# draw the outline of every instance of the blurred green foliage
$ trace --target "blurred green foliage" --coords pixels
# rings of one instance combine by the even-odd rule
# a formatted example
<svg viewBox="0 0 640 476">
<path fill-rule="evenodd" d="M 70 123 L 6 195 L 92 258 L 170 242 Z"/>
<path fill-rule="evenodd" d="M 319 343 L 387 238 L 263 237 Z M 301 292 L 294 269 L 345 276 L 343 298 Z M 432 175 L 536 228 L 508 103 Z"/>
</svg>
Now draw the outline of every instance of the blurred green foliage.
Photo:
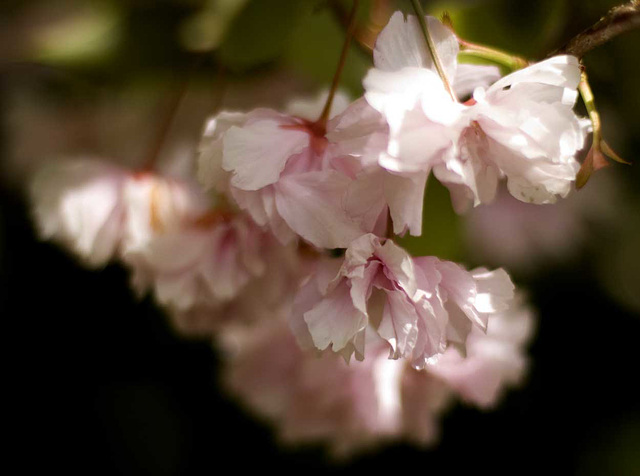
<svg viewBox="0 0 640 476">
<path fill-rule="evenodd" d="M 237 72 L 243 72 L 264 64 L 278 60 L 284 53 L 291 42 L 292 33 L 301 20 L 302 16 L 309 11 L 310 4 L 294 0 L 274 0 L 266 2 L 249 2 L 234 20 L 218 51 L 218 58 L 225 67 Z"/>
</svg>

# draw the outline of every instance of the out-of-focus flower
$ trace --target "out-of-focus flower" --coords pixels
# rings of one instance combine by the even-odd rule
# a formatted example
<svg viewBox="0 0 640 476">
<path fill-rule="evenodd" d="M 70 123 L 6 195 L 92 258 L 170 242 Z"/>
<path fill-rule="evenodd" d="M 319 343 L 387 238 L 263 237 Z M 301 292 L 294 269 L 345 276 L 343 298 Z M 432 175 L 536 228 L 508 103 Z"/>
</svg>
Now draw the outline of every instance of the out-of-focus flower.
<svg viewBox="0 0 640 476">
<path fill-rule="evenodd" d="M 434 443 L 438 435 L 437 417 L 449 401 L 450 392 L 441 380 L 426 373 L 414 370 L 404 361 L 389 360 L 384 342 L 369 332 L 367 338 L 367 357 L 361 362 L 346 363 L 337 355 L 330 353 L 318 355 L 301 351 L 286 324 L 276 322 L 251 328 L 228 329 L 221 335 L 228 356 L 223 369 L 224 382 L 231 394 L 237 397 L 253 412 L 273 424 L 281 440 L 288 445 L 319 443 L 327 446 L 334 457 L 347 457 L 355 453 L 394 439 L 407 439 L 422 445 Z"/>
<path fill-rule="evenodd" d="M 89 267 L 99 267 L 105 265 L 118 250 L 124 233 L 125 210 L 122 194 L 127 175 L 122 169 L 97 160 L 79 160 L 58 163 L 44 167 L 34 178 L 31 188 L 31 196 L 34 207 L 33 211 L 37 228 L 42 238 L 54 241 L 76 254 Z"/>
<path fill-rule="evenodd" d="M 473 210 L 464 217 L 464 235 L 468 250 L 475 260 L 494 266 L 503 266 L 513 272 L 530 275 L 549 265 L 564 263 L 574 258 L 589 245 L 590 236 L 598 236 L 599 231 L 610 235 L 616 235 L 621 228 L 625 201 L 614 179 L 606 174 L 594 176 L 589 184 L 589 190 L 576 192 L 553 206 L 537 206 L 515 200 L 505 189 L 501 189 L 493 203 Z"/>
<path fill-rule="evenodd" d="M 492 408 L 498 403 L 507 387 L 519 384 L 525 373 L 528 360 L 522 350 L 532 337 L 535 326 L 533 312 L 524 302 L 523 295 L 517 295 L 513 303 L 508 310 L 493 314 L 489 319 L 486 333 L 476 327 L 472 328 L 466 342 L 466 355 L 461 354 L 459 347 L 450 346 L 434 365 L 429 366 L 429 372 L 440 377 L 465 401 L 483 408 Z"/>
<path fill-rule="evenodd" d="M 125 234 L 123 238 L 122 253 L 127 254 L 143 248 L 157 235 L 164 235 L 179 231 L 186 226 L 197 220 L 210 209 L 209 199 L 200 190 L 196 184 L 174 179 L 149 172 L 139 172 L 131 175 L 124 185 L 122 200 L 126 207 Z"/>
<path fill-rule="evenodd" d="M 301 280 L 309 274 L 313 268 L 315 259 L 308 259 L 294 246 L 282 246 L 272 237 L 263 234 L 253 237 L 258 240 L 252 243 L 236 239 L 236 248 L 232 248 L 234 243 L 231 239 L 227 248 L 213 247 L 208 255 L 236 252 L 236 262 L 228 258 L 226 266 L 234 266 L 240 269 L 234 274 L 235 280 L 231 281 L 227 273 L 222 272 L 215 275 L 215 279 L 223 282 L 229 279 L 228 286 L 234 285 L 233 292 L 223 298 L 213 299 L 211 291 L 208 291 L 204 275 L 206 265 L 215 272 L 217 266 L 226 264 L 217 262 L 201 263 L 191 268 L 187 267 L 183 272 L 194 283 L 199 279 L 203 282 L 203 286 L 192 288 L 198 293 L 193 296 L 193 305 L 189 307 L 175 305 L 164 295 L 165 301 L 161 299 L 159 286 L 162 279 L 180 279 L 181 276 L 156 278 L 156 292 L 158 301 L 164 304 L 171 324 L 180 334 L 191 337 L 204 337 L 209 338 L 223 326 L 229 323 L 256 323 L 264 321 L 273 322 L 282 315 L 290 312 L 295 290 L 299 287 Z M 247 266 L 243 260 L 242 244 L 251 246 L 261 254 L 253 267 Z"/>
<path fill-rule="evenodd" d="M 506 389 L 520 382 L 526 369 L 524 347 L 532 332 L 531 312 L 518 300 L 515 307 L 491 316 L 486 334 L 479 330 L 473 330 L 468 340 L 468 353 L 466 359 L 454 348 L 450 348 L 434 363 L 421 370 L 413 369 L 406 360 L 388 360 L 387 345 L 370 327 L 366 332 L 366 357 L 362 362 L 354 361 L 349 364 L 333 353 L 306 353 L 299 349 L 291 332 L 282 321 L 264 321 L 256 327 L 228 327 L 220 337 L 227 356 L 223 369 L 223 377 L 228 390 L 257 415 L 272 423 L 282 441 L 288 444 L 320 443 L 326 446 L 335 457 L 346 457 L 389 441 L 404 440 L 422 446 L 435 444 L 439 436 L 439 417 L 457 396 L 469 403 L 485 408 L 495 405 Z"/>
<path fill-rule="evenodd" d="M 216 216 L 209 222 L 205 219 L 184 226 L 171 232 L 157 234 L 143 246 L 127 251 L 124 256 L 124 261 L 134 269 L 134 285 L 141 291 L 150 285 L 154 289 L 156 298 L 160 304 L 183 311 L 199 306 L 215 306 L 236 297 L 252 277 L 261 275 L 266 267 L 262 255 L 266 250 L 267 242 L 263 232 L 246 216 L 239 215 L 231 217 Z"/>
<path fill-rule="evenodd" d="M 192 184 L 148 172 L 137 172 L 121 168 L 104 161 L 84 159 L 62 161 L 44 166 L 35 176 L 30 189 L 36 222 L 42 238 L 56 241 L 75 253 L 90 266 L 103 266 L 117 254 L 126 254 L 134 250 L 144 248 L 154 235 L 175 230 L 204 213 L 208 207 L 207 199 Z"/>
<path fill-rule="evenodd" d="M 291 326 L 303 348 L 331 349 L 342 354 L 347 362 L 354 352 L 360 361 L 365 355 L 365 331 L 370 325 L 389 345 L 391 358 L 407 358 L 415 368 L 422 368 L 431 357 L 444 351 L 448 343 L 457 343 L 464 348 L 466 338 L 474 325 L 486 330 L 488 315 L 507 309 L 514 288 L 507 274 L 502 269 L 492 272 L 482 269 L 469 272 L 455 264 L 429 257 L 413 258 L 392 242 L 367 234 L 351 243 L 336 275 L 336 262 L 331 262 L 313 276 L 299 292 L 291 318 Z"/>
<path fill-rule="evenodd" d="M 367 101 L 385 116 L 390 128 L 390 138 L 387 152 L 380 157 L 380 164 L 389 170 L 403 172 L 430 171 L 450 189 L 455 209 L 462 212 L 471 204 L 489 203 L 495 196 L 499 179 L 506 177 L 509 190 L 519 200 L 534 203 L 553 203 L 558 196 L 567 196 L 579 166 L 574 156 L 584 145 L 586 125 L 571 111 L 578 95 L 576 89 L 580 79 L 579 61 L 573 56 L 557 56 L 533 65 L 502 78 L 486 89 L 480 86 L 475 88 L 472 100 L 462 104 L 453 100 L 434 68 L 416 19 L 410 16 L 405 21 L 400 13 L 395 13 L 376 43 L 375 66 L 364 80 Z M 426 18 L 446 75 L 455 84 L 458 47 L 456 36 L 434 18 Z"/>
</svg>

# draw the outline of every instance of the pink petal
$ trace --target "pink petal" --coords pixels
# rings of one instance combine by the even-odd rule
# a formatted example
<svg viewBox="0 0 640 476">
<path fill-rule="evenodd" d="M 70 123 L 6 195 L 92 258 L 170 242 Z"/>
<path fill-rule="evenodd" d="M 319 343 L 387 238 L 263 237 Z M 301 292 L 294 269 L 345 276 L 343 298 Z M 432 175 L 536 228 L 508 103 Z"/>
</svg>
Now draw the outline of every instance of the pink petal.
<svg viewBox="0 0 640 476">
<path fill-rule="evenodd" d="M 272 120 L 260 120 L 241 127 L 231 127 L 224 136 L 223 143 L 223 160 L 222 165 L 224 169 L 233 173 L 231 181 L 232 185 L 244 190 L 256 190 L 278 181 L 281 173 L 290 157 L 301 152 L 305 148 L 309 146 L 309 136 L 306 132 L 281 128 L 288 122 Z"/>
<path fill-rule="evenodd" d="M 323 248 L 346 248 L 350 242 L 362 235 L 363 231 L 354 220 L 349 217 L 341 204 L 350 182 L 349 178 L 337 172 L 328 171 L 326 172 L 312 172 L 282 177 L 276 185 L 276 205 L 278 212 L 289 226 L 296 233 L 316 246 Z"/>
<path fill-rule="evenodd" d="M 385 176 L 384 185 L 384 192 L 389 206 L 395 234 L 401 235 L 408 229 L 411 235 L 420 236 L 422 232 L 422 207 L 426 184 L 427 177 L 427 173 L 419 173 L 408 176 L 397 175 L 389 173 Z"/>
<path fill-rule="evenodd" d="M 334 352 L 342 350 L 355 338 L 357 334 L 363 332 L 367 322 L 366 316 L 355 308 L 350 293 L 350 289 L 345 280 L 312 309 L 303 315 L 316 348 L 323 350 L 331 346 Z"/>
<path fill-rule="evenodd" d="M 394 359 L 410 356 L 418 338 L 418 330 L 417 325 L 418 317 L 414 303 L 410 301 L 405 293 L 401 291 L 386 291 L 387 300 L 384 309 L 382 319 L 377 329 L 379 335 L 389 343 L 392 349 L 392 355 Z"/>
</svg>

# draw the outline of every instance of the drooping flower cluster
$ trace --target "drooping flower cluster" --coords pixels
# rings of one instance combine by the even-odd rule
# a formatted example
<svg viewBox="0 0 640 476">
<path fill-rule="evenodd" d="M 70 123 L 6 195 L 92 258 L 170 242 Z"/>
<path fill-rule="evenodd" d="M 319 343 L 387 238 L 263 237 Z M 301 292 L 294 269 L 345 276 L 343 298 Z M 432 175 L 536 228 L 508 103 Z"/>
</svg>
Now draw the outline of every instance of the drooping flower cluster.
<svg viewBox="0 0 640 476">
<path fill-rule="evenodd" d="M 347 453 L 386 438 L 408 438 L 421 443 L 431 442 L 437 433 L 436 418 L 453 395 L 483 407 L 493 406 L 506 385 L 517 383 L 525 370 L 523 347 L 531 335 L 531 313 L 514 296 L 514 285 L 505 270 L 472 269 L 430 256 L 414 257 L 397 245 L 391 235 L 422 235 L 422 205 L 427 178 L 431 173 L 449 188 L 456 210 L 491 202 L 503 177 L 512 196 L 531 203 L 550 203 L 567 194 L 579 168 L 574 155 L 583 145 L 586 128 L 572 110 L 581 73 L 576 59 L 568 55 L 551 58 L 501 78 L 496 67 L 458 64 L 458 38 L 434 18 L 426 18 L 444 73 L 438 73 L 416 18 L 395 13 L 375 44 L 374 67 L 364 79 L 365 96 L 349 103 L 345 96 L 324 93 L 316 100 L 291 102 L 284 112 L 260 107 L 248 112 L 221 111 L 207 122 L 198 151 L 197 176 L 203 188 L 147 171 L 128 171 L 95 161 L 61 163 L 39 174 L 31 189 L 41 236 L 62 243 L 90 266 L 102 266 L 116 257 L 132 269 L 132 287 L 141 294 L 151 290 L 181 332 L 220 336 L 230 355 L 226 368 L 228 387 L 259 413 L 276 422 L 285 441 L 324 441 L 337 453 Z M 465 103 L 457 99 L 473 94 Z"/>
</svg>

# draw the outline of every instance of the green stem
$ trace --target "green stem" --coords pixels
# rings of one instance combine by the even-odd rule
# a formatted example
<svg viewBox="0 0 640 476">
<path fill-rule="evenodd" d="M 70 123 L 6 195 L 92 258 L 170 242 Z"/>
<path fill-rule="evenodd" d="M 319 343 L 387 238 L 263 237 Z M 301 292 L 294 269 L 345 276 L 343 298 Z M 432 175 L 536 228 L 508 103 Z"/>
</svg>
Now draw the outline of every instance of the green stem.
<svg viewBox="0 0 640 476">
<path fill-rule="evenodd" d="M 581 96 L 592 124 L 593 130 L 593 136 L 592 141 L 595 146 L 599 147 L 601 139 L 601 123 L 600 116 L 596 108 L 593 94 L 589 84 L 586 72 L 584 70 L 581 74 L 581 80 L 578 87 Z"/>
<path fill-rule="evenodd" d="M 528 66 L 528 61 L 521 57 L 509 54 L 509 53 L 496 49 L 472 43 L 459 39 L 459 42 L 462 47 L 460 55 L 487 60 L 496 63 L 509 69 L 511 72 Z"/>
<path fill-rule="evenodd" d="M 429 32 L 427 23 L 425 19 L 425 14 L 419 0 L 411 0 L 415 12 L 421 27 L 422 32 L 437 71 L 452 99 L 457 102 L 457 98 L 453 89 L 447 77 L 433 41 Z"/>
</svg>

